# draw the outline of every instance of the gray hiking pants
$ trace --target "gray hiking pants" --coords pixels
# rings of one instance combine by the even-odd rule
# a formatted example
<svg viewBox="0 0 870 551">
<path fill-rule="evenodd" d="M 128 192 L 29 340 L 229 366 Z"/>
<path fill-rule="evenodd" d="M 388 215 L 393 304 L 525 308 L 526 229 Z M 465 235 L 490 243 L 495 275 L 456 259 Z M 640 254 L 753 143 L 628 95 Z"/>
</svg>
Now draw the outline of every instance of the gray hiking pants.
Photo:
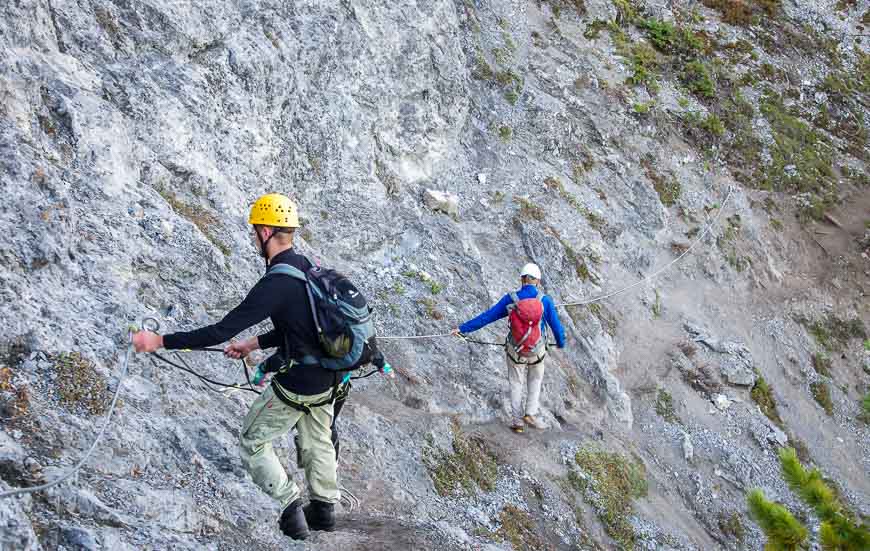
<svg viewBox="0 0 870 551">
<path fill-rule="evenodd" d="M 273 448 L 272 441 L 285 435 L 295 426 L 298 432 L 302 463 L 311 498 L 330 503 L 338 502 L 340 496 L 337 483 L 336 453 L 331 438 L 331 427 L 333 416 L 333 403 L 317 407 L 306 414 L 284 403 L 275 394 L 270 385 L 254 402 L 245 418 L 240 439 L 240 451 L 243 465 L 257 485 L 266 493 L 279 502 L 282 509 L 301 496 L 301 491 L 293 479 L 289 478 Z M 332 394 L 331 389 L 325 393 L 311 396 L 298 395 L 285 390 L 284 394 L 294 402 L 309 405 L 329 399 Z"/>
<path fill-rule="evenodd" d="M 506 359 L 511 405 L 511 411 L 514 421 L 521 418 L 526 414 L 535 417 L 539 412 L 539 403 L 541 387 L 545 368 L 546 358 L 534 365 L 514 361 L 510 354 L 506 354 Z M 523 389 L 527 384 L 527 393 L 525 410 L 523 410 Z"/>
</svg>

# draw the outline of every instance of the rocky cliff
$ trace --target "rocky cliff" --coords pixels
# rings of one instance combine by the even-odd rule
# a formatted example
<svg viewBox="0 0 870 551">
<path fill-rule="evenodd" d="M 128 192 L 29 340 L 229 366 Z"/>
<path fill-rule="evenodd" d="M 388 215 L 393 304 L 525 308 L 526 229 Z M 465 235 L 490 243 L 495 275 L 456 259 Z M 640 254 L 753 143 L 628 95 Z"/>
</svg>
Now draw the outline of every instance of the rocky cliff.
<svg viewBox="0 0 870 551">
<path fill-rule="evenodd" d="M 0 223 L 0 407 L 0 477 L 3 489 L 38 484 L 65 472 L 89 448 L 120 383 L 120 401 L 105 436 L 76 478 L 49 491 L 0 501 L 0 546 L 4 549 L 761 549 L 763 536 L 747 516 L 745 493 L 754 486 L 816 523 L 780 478 L 775 450 L 790 445 L 826 475 L 855 514 L 870 515 L 870 434 L 862 404 L 870 383 L 869 235 L 870 19 L 867 0 L 657 2 L 653 0 L 440 1 L 109 0 L 9 0 L 0 7 Z M 294 197 L 304 218 L 298 248 L 351 275 L 376 306 L 378 331 L 385 336 L 441 334 L 493 303 L 516 283 L 517 267 L 531 259 L 544 267 L 544 288 L 559 303 L 584 302 L 634 284 L 691 250 L 663 273 L 604 300 L 561 309 L 570 344 L 551 356 L 542 394 L 548 430 L 515 435 L 507 431 L 505 363 L 499 349 L 448 338 L 383 341 L 399 376 L 360 381 L 340 421 L 344 444 L 339 470 L 346 493 L 339 530 L 296 545 L 279 535 L 276 506 L 249 481 L 235 447 L 249 395 L 212 393 L 195 379 L 138 355 L 119 381 L 127 329 L 150 315 L 169 331 L 213 323 L 240 300 L 262 272 L 245 217 L 256 196 L 274 190 Z M 216 380 L 243 380 L 238 364 L 204 353 L 188 353 L 183 360 Z M 506 329 L 497 325 L 480 332 L 481 340 L 498 340 Z M 279 443 L 293 473 L 293 441 Z"/>
</svg>

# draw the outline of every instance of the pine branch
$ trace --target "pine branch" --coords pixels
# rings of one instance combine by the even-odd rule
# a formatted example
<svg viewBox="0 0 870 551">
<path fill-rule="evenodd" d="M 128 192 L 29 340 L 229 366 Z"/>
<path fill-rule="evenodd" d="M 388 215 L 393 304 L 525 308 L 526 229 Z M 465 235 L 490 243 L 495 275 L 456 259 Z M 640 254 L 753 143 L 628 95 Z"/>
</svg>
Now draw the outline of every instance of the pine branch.
<svg viewBox="0 0 870 551">
<path fill-rule="evenodd" d="M 768 542 L 765 548 L 770 551 L 796 551 L 801 543 L 805 541 L 808 535 L 807 529 L 783 506 L 767 500 L 760 489 L 754 489 L 748 495 L 747 500 L 750 514 L 768 538 Z"/>
<path fill-rule="evenodd" d="M 819 534 L 819 542 L 823 551 L 840 551 L 842 542 L 840 537 L 829 523 L 823 522 L 820 527 Z"/>
<path fill-rule="evenodd" d="M 780 449 L 779 455 L 783 478 L 794 492 L 798 493 L 799 489 L 808 481 L 808 474 L 799 461 L 795 449 L 790 447 Z"/>
<path fill-rule="evenodd" d="M 780 461 L 784 478 L 792 491 L 813 509 L 822 522 L 819 535 L 819 541 L 823 551 L 864 551 L 870 548 L 870 533 L 866 525 L 858 525 L 849 511 L 838 501 L 835 493 L 824 480 L 818 468 L 808 472 L 800 463 L 793 448 L 780 449 Z"/>
<path fill-rule="evenodd" d="M 783 448 L 779 454 L 783 477 L 793 492 L 797 495 L 814 510 L 822 521 L 832 521 L 842 508 L 836 499 L 834 493 L 822 478 L 821 474 L 816 468 L 809 472 L 801 465 L 793 448 Z"/>
</svg>

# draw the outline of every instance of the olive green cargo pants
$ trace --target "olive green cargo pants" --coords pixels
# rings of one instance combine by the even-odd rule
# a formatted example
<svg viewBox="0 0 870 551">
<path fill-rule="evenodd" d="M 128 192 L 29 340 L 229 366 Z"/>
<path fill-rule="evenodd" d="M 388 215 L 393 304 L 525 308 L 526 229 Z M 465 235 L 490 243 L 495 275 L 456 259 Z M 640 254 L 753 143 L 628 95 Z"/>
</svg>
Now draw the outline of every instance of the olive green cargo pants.
<svg viewBox="0 0 870 551">
<path fill-rule="evenodd" d="M 281 510 L 301 496 L 301 491 L 293 479 L 289 478 L 273 448 L 272 441 L 287 434 L 293 427 L 297 428 L 303 467 L 311 499 L 335 504 L 340 498 L 337 482 L 337 469 L 335 449 L 331 440 L 331 426 L 333 415 L 333 403 L 311 409 L 310 413 L 306 414 L 282 402 L 270 385 L 254 402 L 245 418 L 240 439 L 241 462 L 256 484 L 265 492 L 280 503 Z M 298 395 L 285 390 L 284 394 L 294 402 L 309 405 L 329 399 L 332 394 L 331 389 L 325 393 L 311 396 Z"/>
</svg>

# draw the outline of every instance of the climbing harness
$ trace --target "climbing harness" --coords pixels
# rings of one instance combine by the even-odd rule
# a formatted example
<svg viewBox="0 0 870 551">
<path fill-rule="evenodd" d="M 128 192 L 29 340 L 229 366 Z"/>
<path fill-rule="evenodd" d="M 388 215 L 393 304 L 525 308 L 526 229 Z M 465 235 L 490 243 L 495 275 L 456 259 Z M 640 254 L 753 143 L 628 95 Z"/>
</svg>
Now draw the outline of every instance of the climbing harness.
<svg viewBox="0 0 870 551">
<path fill-rule="evenodd" d="M 325 400 L 312 404 L 306 404 L 298 402 L 290 398 L 282 387 L 273 378 L 271 384 L 272 390 L 277 398 L 286 405 L 306 415 L 310 414 L 312 409 L 334 403 L 337 399 L 340 393 L 348 391 L 346 388 L 351 377 L 345 377 L 341 382 L 337 382 L 333 385 L 330 397 Z"/>
</svg>

